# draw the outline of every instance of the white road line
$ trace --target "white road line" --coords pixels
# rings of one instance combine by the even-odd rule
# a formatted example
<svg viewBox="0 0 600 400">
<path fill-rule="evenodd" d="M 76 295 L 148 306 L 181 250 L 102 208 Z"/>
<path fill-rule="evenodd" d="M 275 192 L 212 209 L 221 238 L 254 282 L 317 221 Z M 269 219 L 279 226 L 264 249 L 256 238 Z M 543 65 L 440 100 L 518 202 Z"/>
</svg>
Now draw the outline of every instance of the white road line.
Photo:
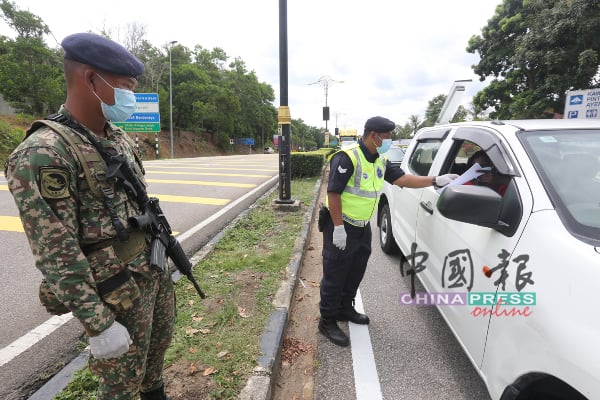
<svg viewBox="0 0 600 400">
<path fill-rule="evenodd" d="M 352 323 L 348 323 L 351 342 L 351 350 L 352 356 L 356 395 L 356 400 L 382 400 L 382 394 L 375 362 L 369 333 L 368 329 L 368 325 L 361 325 Z M 360 313 L 364 313 L 363 305 L 360 290 L 358 290 L 355 300 L 355 309 Z"/>
<path fill-rule="evenodd" d="M 73 314 L 69 313 L 59 316 L 54 316 L 49 319 L 37 327 L 31 330 L 26 334 L 0 350 L 0 366 L 3 366 L 22 353 L 37 343 L 73 318 Z"/>
<path fill-rule="evenodd" d="M 33 346 L 54 331 L 72 319 L 73 315 L 69 313 L 61 316 L 54 316 L 49 319 L 40 325 L 34 328 L 24 335 L 0 350 L 0 367 L 6 364 Z M 275 176 L 245 195 L 220 210 L 209 218 L 203 221 L 177 237 L 180 242 L 184 241 L 226 212 L 230 211 L 233 207 L 263 188 L 268 185 L 272 185 L 274 181 L 279 177 Z"/>
</svg>

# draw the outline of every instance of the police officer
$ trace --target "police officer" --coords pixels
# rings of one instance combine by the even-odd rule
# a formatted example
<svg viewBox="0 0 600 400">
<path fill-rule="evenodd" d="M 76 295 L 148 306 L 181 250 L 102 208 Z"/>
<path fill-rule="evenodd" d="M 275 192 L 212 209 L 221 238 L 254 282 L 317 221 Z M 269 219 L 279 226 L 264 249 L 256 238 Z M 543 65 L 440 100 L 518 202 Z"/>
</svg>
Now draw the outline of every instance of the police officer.
<svg viewBox="0 0 600 400">
<path fill-rule="evenodd" d="M 447 184 L 458 176 L 453 174 L 437 176 L 418 176 L 407 174 L 398 166 L 389 162 L 383 155 L 391 147 L 391 132 L 395 127 L 395 123 L 386 118 L 378 116 L 366 120 L 363 137 L 358 143 L 334 154 L 331 159 L 326 203 L 330 217 L 326 218 L 323 227 L 323 275 L 320 287 L 320 313 L 319 330 L 333 343 L 340 346 L 349 346 L 349 338 L 338 326 L 337 321 L 348 321 L 358 324 L 369 324 L 369 317 L 356 311 L 354 307 L 354 301 L 359 285 L 363 278 L 371 252 L 371 241 L 372 235 L 369 221 L 377 208 L 378 196 L 382 189 L 384 181 L 403 187 L 414 188 L 421 188 L 433 185 L 440 187 Z"/>
<path fill-rule="evenodd" d="M 139 392 L 143 400 L 166 399 L 162 377 L 164 354 L 172 338 L 175 314 L 174 288 L 168 272 L 150 268 L 148 239 L 143 232 L 134 232 L 127 222 L 129 217 L 142 214 L 138 203 L 126 194 L 123 185 L 105 179 L 106 168 L 97 146 L 112 149 L 125 156 L 137 176 L 145 183 L 142 164 L 128 135 L 110 122 L 127 120 L 135 110 L 135 90 L 138 76 L 144 72 L 143 64 L 119 44 L 96 34 L 78 33 L 66 37 L 62 42 L 67 93 L 66 101 L 51 121 L 37 121 L 7 161 L 5 174 L 38 268 L 44 276 L 40 290 L 40 299 L 49 311 L 56 314 L 71 312 L 80 322 L 89 337 L 91 355 L 89 365 L 91 371 L 99 377 L 98 399 L 115 400 L 137 398 Z"/>
</svg>

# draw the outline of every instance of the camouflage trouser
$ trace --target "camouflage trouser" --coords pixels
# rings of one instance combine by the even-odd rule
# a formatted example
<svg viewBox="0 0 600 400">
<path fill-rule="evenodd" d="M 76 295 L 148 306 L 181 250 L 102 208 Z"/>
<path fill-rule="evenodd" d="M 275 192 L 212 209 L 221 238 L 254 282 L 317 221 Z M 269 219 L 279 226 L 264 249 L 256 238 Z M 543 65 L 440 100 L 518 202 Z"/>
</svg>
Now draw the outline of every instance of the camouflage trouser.
<svg viewBox="0 0 600 400">
<path fill-rule="evenodd" d="M 126 314 L 117 316 L 117 320 L 127 328 L 133 341 L 128 352 L 118 358 L 99 360 L 90 356 L 89 365 L 92 372 L 99 377 L 100 382 L 97 400 L 129 400 L 136 399 L 139 391 L 148 392 L 163 385 L 162 378 L 164 355 L 171 341 L 175 317 L 175 298 L 173 284 L 168 273 L 152 271 L 153 280 L 151 280 L 134 273 L 135 279 L 139 287 L 141 295 L 134 303 L 134 307 Z"/>
</svg>

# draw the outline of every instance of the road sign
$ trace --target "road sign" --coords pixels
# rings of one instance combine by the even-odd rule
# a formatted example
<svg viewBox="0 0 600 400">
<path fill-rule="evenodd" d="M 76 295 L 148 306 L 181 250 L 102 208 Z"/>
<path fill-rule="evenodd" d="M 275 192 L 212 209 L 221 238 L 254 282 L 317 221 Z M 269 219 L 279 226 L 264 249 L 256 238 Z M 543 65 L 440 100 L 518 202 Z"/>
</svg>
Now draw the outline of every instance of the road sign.
<svg viewBox="0 0 600 400">
<path fill-rule="evenodd" d="M 160 122 L 154 123 L 147 123 L 125 122 L 114 123 L 126 132 L 160 132 Z"/>
<path fill-rule="evenodd" d="M 235 139 L 236 144 L 247 145 L 254 145 L 254 138 L 239 138 Z"/>
<path fill-rule="evenodd" d="M 160 132 L 160 120 L 158 96 L 158 93 L 135 93 L 136 101 L 136 112 L 128 119 L 122 122 L 116 122 L 115 124 L 127 132 Z"/>
<path fill-rule="evenodd" d="M 596 119 L 600 119 L 600 89 L 596 88 L 597 89 L 579 90 L 571 91 L 567 92 L 565 104 L 564 118 L 571 119 L 577 118 Z"/>
</svg>

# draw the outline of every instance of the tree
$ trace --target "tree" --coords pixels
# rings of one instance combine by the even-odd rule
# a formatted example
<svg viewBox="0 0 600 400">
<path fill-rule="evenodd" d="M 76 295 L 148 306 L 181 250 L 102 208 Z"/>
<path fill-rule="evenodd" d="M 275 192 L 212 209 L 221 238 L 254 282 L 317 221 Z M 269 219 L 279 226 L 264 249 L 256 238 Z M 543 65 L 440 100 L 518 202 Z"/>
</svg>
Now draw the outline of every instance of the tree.
<svg viewBox="0 0 600 400">
<path fill-rule="evenodd" d="M 447 98 L 447 95 L 440 94 L 438 95 L 428 102 L 428 106 L 425 113 L 425 121 L 423 121 L 420 127 L 426 127 L 435 125 L 436 122 L 441 112 L 443 106 Z"/>
<path fill-rule="evenodd" d="M 0 4 L 3 20 L 18 33 L 14 41 L 2 36 L 0 43 L 0 80 L 2 84 L 1 90 L 4 97 L 13 107 L 19 111 L 38 116 L 43 116 L 58 109 L 65 96 L 64 81 L 62 70 L 62 51 L 49 49 L 43 39 L 43 35 L 51 33 L 48 26 L 38 17 L 28 11 L 21 11 L 14 3 L 4 0 Z"/>
<path fill-rule="evenodd" d="M 408 126 L 410 127 L 411 131 L 411 138 L 422 126 L 423 128 L 423 123 L 418 115 L 413 114 L 409 117 Z"/>
<path fill-rule="evenodd" d="M 564 108 L 565 94 L 567 90 L 599 87 L 600 37 L 597 33 L 600 29 L 600 0 L 504 0 L 482 31 L 481 35 L 471 37 L 466 51 L 479 54 L 480 62 L 472 67 L 482 82 L 488 77 L 494 77 L 490 84 L 473 98 L 473 104 L 482 109 L 492 108 L 491 117 L 504 119 L 515 118 L 550 118 L 553 112 L 561 112 Z"/>
</svg>

